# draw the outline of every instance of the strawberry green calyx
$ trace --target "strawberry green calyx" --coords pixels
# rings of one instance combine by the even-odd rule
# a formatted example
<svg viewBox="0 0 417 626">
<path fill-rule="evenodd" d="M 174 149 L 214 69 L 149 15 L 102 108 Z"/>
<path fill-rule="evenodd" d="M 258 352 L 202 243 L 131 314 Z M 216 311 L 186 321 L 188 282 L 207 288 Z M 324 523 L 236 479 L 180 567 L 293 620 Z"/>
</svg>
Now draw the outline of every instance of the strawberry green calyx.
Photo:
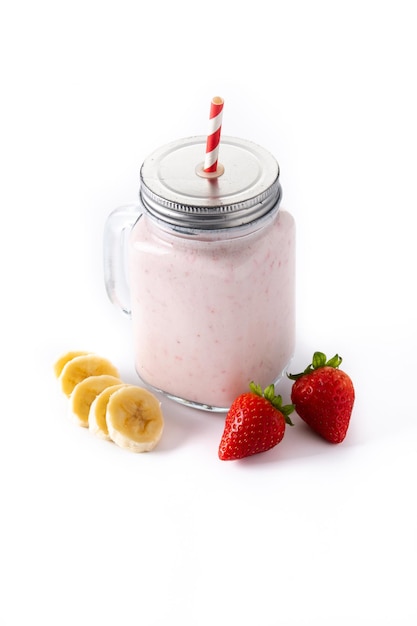
<svg viewBox="0 0 417 626">
<path fill-rule="evenodd" d="M 279 411 L 281 412 L 284 417 L 285 421 L 288 425 L 292 426 L 294 425 L 289 416 L 293 412 L 295 408 L 293 404 L 283 405 L 282 402 L 282 395 L 275 395 L 275 389 L 273 384 L 268 385 L 263 391 L 262 387 L 252 381 L 249 385 L 251 392 L 258 396 L 267 400 Z"/>
<path fill-rule="evenodd" d="M 304 371 L 300 373 L 296 374 L 288 374 L 287 372 L 287 377 L 292 380 L 297 380 L 303 376 L 323 367 L 331 367 L 337 369 L 342 362 L 342 358 L 337 354 L 328 360 L 325 354 L 321 352 L 315 352 L 313 356 L 312 361 Z"/>
</svg>

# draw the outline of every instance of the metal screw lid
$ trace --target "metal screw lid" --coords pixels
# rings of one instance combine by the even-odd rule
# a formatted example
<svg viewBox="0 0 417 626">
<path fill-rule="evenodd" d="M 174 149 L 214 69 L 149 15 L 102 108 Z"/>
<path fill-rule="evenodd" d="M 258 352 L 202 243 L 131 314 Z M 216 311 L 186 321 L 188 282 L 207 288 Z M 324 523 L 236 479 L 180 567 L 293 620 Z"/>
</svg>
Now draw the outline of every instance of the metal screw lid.
<svg viewBox="0 0 417 626">
<path fill-rule="evenodd" d="M 202 172 L 205 149 L 206 137 L 199 136 L 177 140 L 156 150 L 143 163 L 140 174 L 141 180 L 140 196 L 146 210 L 155 217 L 174 226 L 193 229 L 221 229 L 247 224 L 263 216 L 279 203 L 282 193 L 279 177 L 279 166 L 274 157 L 265 149 L 249 141 L 232 137 L 222 137 L 219 153 L 219 165 L 217 174 L 206 175 Z"/>
</svg>

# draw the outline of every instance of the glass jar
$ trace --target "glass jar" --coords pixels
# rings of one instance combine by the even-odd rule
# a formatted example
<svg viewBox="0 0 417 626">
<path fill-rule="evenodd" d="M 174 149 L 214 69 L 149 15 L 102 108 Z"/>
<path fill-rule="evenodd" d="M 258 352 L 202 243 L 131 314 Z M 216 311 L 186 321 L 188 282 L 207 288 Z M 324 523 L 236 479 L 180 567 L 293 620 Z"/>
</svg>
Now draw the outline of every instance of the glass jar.
<svg viewBox="0 0 417 626">
<path fill-rule="evenodd" d="M 271 154 L 259 146 L 245 140 L 229 137 L 222 137 L 219 172 L 205 175 L 200 159 L 204 152 L 206 137 L 192 137 L 174 142 L 155 151 L 141 166 L 140 205 L 118 208 L 108 218 L 105 231 L 105 282 L 110 299 L 131 315 L 136 371 L 144 384 L 182 403 L 208 410 L 226 411 L 237 395 L 247 390 L 251 379 L 264 387 L 279 380 L 292 358 L 295 342 L 295 224 L 292 216 L 280 208 L 281 192 L 278 163 Z M 123 252 L 127 250 L 127 275 L 125 280 Z"/>
</svg>

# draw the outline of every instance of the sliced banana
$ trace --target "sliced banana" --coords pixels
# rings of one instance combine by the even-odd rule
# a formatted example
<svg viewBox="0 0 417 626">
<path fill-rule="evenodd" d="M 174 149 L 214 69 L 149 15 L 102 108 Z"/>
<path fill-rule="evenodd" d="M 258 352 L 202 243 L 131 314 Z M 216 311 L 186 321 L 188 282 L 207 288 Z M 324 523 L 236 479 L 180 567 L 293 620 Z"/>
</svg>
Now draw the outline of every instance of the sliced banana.
<svg viewBox="0 0 417 626">
<path fill-rule="evenodd" d="M 106 388 L 94 399 L 90 407 L 88 418 L 88 426 L 90 431 L 94 434 L 102 438 L 102 439 L 111 440 L 108 431 L 106 419 L 106 413 L 107 405 L 111 395 L 120 388 L 127 386 L 127 383 L 121 383 Z"/>
<path fill-rule="evenodd" d="M 111 394 L 106 408 L 106 421 L 110 438 L 119 446 L 134 452 L 146 452 L 154 449 L 161 437 L 163 431 L 164 423 L 160 402 L 150 391 L 137 386 L 129 385 Z"/>
<path fill-rule="evenodd" d="M 98 355 L 90 353 L 90 354 L 77 356 L 69 360 L 64 366 L 59 377 L 61 388 L 64 394 L 69 397 L 72 393 L 76 385 L 85 379 L 91 376 L 106 375 L 114 376 L 119 379 L 119 372 L 115 366 L 107 359 Z"/>
<path fill-rule="evenodd" d="M 59 378 L 65 365 L 75 357 L 87 355 L 92 353 L 85 351 L 69 351 L 61 356 L 55 363 L 53 367 L 54 371 L 56 377 Z"/>
<path fill-rule="evenodd" d="M 102 391 L 108 387 L 116 385 L 122 382 L 118 377 L 106 374 L 88 376 L 75 385 L 70 397 L 70 414 L 75 420 L 79 424 L 84 427 L 88 427 L 88 421 L 90 408 L 93 401 Z"/>
</svg>

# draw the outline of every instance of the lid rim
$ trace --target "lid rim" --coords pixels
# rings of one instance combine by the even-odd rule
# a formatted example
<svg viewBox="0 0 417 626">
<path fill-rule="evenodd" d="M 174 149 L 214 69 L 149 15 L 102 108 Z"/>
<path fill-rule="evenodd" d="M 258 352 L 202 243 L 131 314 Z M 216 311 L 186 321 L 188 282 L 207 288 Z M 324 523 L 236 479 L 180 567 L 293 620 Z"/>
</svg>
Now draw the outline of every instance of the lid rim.
<svg viewBox="0 0 417 626">
<path fill-rule="evenodd" d="M 156 201 L 141 192 L 139 197 L 146 212 L 169 225 L 202 230 L 220 228 L 230 228 L 251 223 L 267 214 L 275 207 L 279 206 L 282 198 L 282 188 L 278 180 L 275 192 L 267 197 L 249 207 L 243 202 L 239 204 L 210 207 L 199 207 L 199 212 L 194 212 L 195 207 L 186 207 L 182 205 L 184 210 L 178 210 L 176 203 L 168 203 L 162 206 Z M 186 208 L 190 209 L 189 213 Z"/>
</svg>

